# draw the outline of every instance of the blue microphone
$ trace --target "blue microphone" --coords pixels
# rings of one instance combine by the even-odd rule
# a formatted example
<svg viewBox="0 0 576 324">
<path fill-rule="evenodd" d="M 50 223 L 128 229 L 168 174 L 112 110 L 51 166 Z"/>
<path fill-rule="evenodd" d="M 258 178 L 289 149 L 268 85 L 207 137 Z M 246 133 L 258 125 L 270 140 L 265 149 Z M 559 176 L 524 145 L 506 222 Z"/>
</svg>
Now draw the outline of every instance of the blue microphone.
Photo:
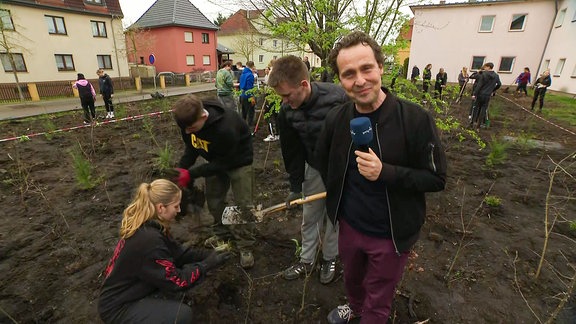
<svg viewBox="0 0 576 324">
<path fill-rule="evenodd" d="M 368 117 L 358 117 L 350 120 L 350 131 L 353 142 L 359 151 L 365 152 L 369 152 L 369 145 L 373 138 L 373 132 L 371 122 Z"/>
</svg>

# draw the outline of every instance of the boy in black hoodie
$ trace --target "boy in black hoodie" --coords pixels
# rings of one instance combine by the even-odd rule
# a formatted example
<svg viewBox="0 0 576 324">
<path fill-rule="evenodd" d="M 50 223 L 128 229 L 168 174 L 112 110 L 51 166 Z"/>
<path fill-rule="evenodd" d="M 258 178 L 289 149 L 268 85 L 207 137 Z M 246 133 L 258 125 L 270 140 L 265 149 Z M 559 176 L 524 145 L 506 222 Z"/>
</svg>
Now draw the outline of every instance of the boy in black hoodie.
<svg viewBox="0 0 576 324">
<path fill-rule="evenodd" d="M 236 246 L 240 251 L 240 263 L 243 268 L 249 268 L 253 266 L 254 260 L 250 247 L 255 243 L 254 224 L 224 226 L 221 221 L 223 212 L 226 206 L 226 198 L 228 190 L 232 189 L 235 202 L 246 213 L 253 204 L 253 146 L 251 133 L 247 125 L 236 111 L 223 108 L 219 101 L 202 101 L 193 95 L 189 95 L 175 102 L 174 109 L 175 120 L 180 128 L 185 147 L 185 152 L 179 163 L 179 176 L 177 180 L 180 187 L 192 187 L 196 178 L 205 177 L 206 187 L 206 198 L 209 210 L 215 221 L 213 228 L 214 236 L 207 240 L 208 246 L 230 235 L 234 238 Z M 200 164 L 195 166 L 196 159 L 200 156 L 209 163 Z"/>
<path fill-rule="evenodd" d="M 477 122 L 476 130 L 479 130 L 481 124 L 484 124 L 486 120 L 488 106 L 491 96 L 495 95 L 495 91 L 500 88 L 501 82 L 497 73 L 493 71 L 494 64 L 490 62 L 483 65 L 482 69 L 475 76 L 474 74 L 469 77 L 472 79 L 476 79 L 472 97 L 476 102 L 478 114 L 475 113 L 469 125 L 473 127 L 475 122 Z"/>
</svg>

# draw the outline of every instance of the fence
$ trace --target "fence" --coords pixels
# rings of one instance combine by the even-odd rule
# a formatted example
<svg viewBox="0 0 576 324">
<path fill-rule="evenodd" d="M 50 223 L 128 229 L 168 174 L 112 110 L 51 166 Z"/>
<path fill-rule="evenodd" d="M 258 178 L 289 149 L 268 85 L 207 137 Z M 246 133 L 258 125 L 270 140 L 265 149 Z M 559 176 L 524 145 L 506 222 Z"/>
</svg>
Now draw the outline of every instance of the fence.
<svg viewBox="0 0 576 324">
<path fill-rule="evenodd" d="M 16 102 L 20 101 L 18 89 L 16 83 L 12 83 L 8 84 L 0 84 L 0 102 Z M 25 100 L 32 100 L 26 84 L 20 84 L 21 90 Z"/>
</svg>

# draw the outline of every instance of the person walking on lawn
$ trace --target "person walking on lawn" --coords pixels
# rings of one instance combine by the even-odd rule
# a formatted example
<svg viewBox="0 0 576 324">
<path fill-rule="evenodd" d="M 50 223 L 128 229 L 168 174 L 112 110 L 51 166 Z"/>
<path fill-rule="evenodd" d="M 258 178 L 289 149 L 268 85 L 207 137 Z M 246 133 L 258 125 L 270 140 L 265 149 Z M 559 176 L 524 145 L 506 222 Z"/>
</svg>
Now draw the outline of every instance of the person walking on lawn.
<svg viewBox="0 0 576 324">
<path fill-rule="evenodd" d="M 226 197 L 230 187 L 234 195 L 234 200 L 246 217 L 252 215 L 250 210 L 253 206 L 253 145 L 251 133 L 247 125 L 235 111 L 225 108 L 217 101 L 202 101 L 194 95 L 188 95 L 174 103 L 173 112 L 176 122 L 180 128 L 185 147 L 184 155 L 180 159 L 178 171 L 179 175 L 175 180 L 181 188 L 194 188 L 194 179 L 205 177 L 205 194 L 208 208 L 216 223 L 212 227 L 214 235 L 204 242 L 208 246 L 213 246 L 222 241 L 233 239 L 233 243 L 240 253 L 240 265 L 244 268 L 251 268 L 254 264 L 254 258 L 252 252 L 252 247 L 255 242 L 255 227 L 253 223 L 224 226 L 222 222 L 222 214 L 226 206 Z M 196 160 L 201 156 L 207 163 L 196 165 Z"/>
<path fill-rule="evenodd" d="M 545 94 L 548 88 L 551 84 L 550 69 L 546 69 L 536 81 L 534 88 L 534 94 L 531 106 L 532 112 L 539 97 L 539 112 L 542 112 Z"/>
<path fill-rule="evenodd" d="M 332 83 L 324 83 L 310 82 L 308 70 L 302 59 L 290 54 L 275 61 L 267 83 L 283 99 L 278 118 L 278 125 L 282 154 L 286 170 L 289 174 L 290 192 L 286 200 L 287 203 L 295 199 L 326 191 L 320 176 L 315 158 L 316 142 L 326 114 L 333 108 L 345 102 L 347 98 L 342 88 Z M 320 245 L 322 250 L 322 260 L 320 272 L 320 280 L 321 284 L 327 284 L 333 280 L 336 268 L 337 246 L 337 232 L 326 216 L 325 199 L 308 203 L 303 205 L 302 234 L 302 246 L 299 262 L 283 271 L 283 277 L 289 281 L 311 272 L 314 268 L 316 255 Z M 323 231 L 324 237 L 320 239 Z"/>
<path fill-rule="evenodd" d="M 330 66 L 337 76 L 351 101 L 329 112 L 316 147 L 319 168 L 327 189 L 326 208 L 333 225 L 339 224 L 339 253 L 344 271 L 344 282 L 348 304 L 336 307 L 328 315 L 328 323 L 346 323 L 354 318 L 360 318 L 360 323 L 387 323 L 397 285 L 401 278 L 411 249 L 417 240 L 426 215 L 425 193 L 443 190 L 445 186 L 446 160 L 437 131 L 434 118 L 425 109 L 413 103 L 396 98 L 388 89 L 382 87 L 384 58 L 381 47 L 374 39 L 362 32 L 352 32 L 336 43 L 328 58 Z M 367 148 L 356 146 L 352 140 L 350 125 L 351 120 L 363 116 L 374 135 Z"/>
</svg>

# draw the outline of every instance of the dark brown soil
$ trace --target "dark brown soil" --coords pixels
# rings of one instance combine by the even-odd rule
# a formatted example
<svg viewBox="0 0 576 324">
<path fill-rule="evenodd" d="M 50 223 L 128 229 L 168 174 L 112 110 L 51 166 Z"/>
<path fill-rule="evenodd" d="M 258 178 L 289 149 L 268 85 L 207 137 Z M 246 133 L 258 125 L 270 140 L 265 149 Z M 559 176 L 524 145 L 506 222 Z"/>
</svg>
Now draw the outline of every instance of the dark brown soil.
<svg viewBox="0 0 576 324">
<path fill-rule="evenodd" d="M 576 230 L 570 224 L 576 214 L 575 193 L 576 189 L 574 156 L 565 160 L 555 174 L 549 193 L 551 174 L 559 162 L 576 149 L 576 137 L 542 121 L 501 98 L 494 98 L 491 129 L 481 130 L 480 135 L 486 143 L 505 135 L 558 142 L 564 147 L 559 149 L 513 145 L 506 149 L 507 159 L 491 168 L 484 165 L 491 148 L 480 150 L 475 141 L 443 133 L 449 165 L 449 176 L 445 192 L 428 195 L 428 218 L 398 290 L 394 305 L 392 323 L 412 323 L 429 319 L 429 323 L 534 323 L 547 321 L 566 297 L 571 296 L 559 313 L 556 323 L 575 323 L 576 317 L 573 287 L 576 274 Z M 97 323 L 96 304 L 103 271 L 116 243 L 121 215 L 138 183 L 152 180 L 158 173 L 154 160 L 168 142 L 176 162 L 183 149 L 178 131 L 168 113 L 154 117 L 115 123 L 0 143 L 0 194 L 2 221 L 0 227 L 0 323 Z M 255 251 L 256 267 L 244 272 L 235 260 L 213 274 L 202 284 L 188 293 L 186 299 L 197 313 L 198 323 L 324 323 L 328 310 L 346 301 L 341 277 L 327 286 L 319 284 L 317 271 L 308 280 L 284 281 L 280 275 L 282 270 L 296 260 L 294 239 L 300 239 L 301 211 L 281 213 L 258 225 L 260 236 Z M 258 202 L 266 207 L 282 202 L 289 189 L 278 142 L 265 143 L 266 128 L 256 134 L 254 151 Z M 60 115 L 2 122 L 0 132 L 2 138 L 45 131 L 51 123 L 58 128 L 76 126 L 82 121 L 80 111 Z M 200 244 L 210 233 L 204 225 L 211 221 L 205 208 L 201 213 L 183 217 L 174 227 L 175 237 L 189 244 Z M 77 183 L 70 151 L 80 148 L 89 159 L 99 183 L 93 189 L 82 190 Z M 131 115 L 166 109 L 166 102 L 124 104 L 125 111 Z M 554 226 L 551 231 L 541 272 L 535 277 L 543 250 L 546 214 Z M 450 109 L 459 121 L 466 122 L 469 100 L 454 106 Z M 501 198 L 501 206 L 487 206 L 483 201 L 486 195 Z M 526 100 L 515 101 L 526 105 Z"/>
</svg>

